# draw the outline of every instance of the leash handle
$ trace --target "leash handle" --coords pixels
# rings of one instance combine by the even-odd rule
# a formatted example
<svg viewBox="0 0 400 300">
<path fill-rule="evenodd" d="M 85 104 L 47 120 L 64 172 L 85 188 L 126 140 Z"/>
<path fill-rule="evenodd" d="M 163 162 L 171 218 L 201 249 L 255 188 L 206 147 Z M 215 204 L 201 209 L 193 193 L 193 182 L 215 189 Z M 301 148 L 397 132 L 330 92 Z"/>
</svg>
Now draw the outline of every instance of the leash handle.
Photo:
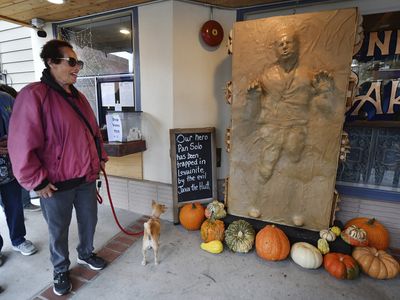
<svg viewBox="0 0 400 300">
<path fill-rule="evenodd" d="M 116 214 L 112 200 L 107 175 L 104 169 L 101 166 L 101 172 L 102 170 L 105 179 L 107 192 L 108 197 L 112 211 L 114 218 L 117 224 L 121 231 L 128 235 L 135 236 L 142 235 L 143 233 L 143 231 L 135 232 L 130 232 L 123 228 L 118 219 Z M 103 199 L 99 193 L 98 189 L 97 191 L 96 189 L 97 199 L 100 205 L 101 204 L 103 203 Z"/>
</svg>

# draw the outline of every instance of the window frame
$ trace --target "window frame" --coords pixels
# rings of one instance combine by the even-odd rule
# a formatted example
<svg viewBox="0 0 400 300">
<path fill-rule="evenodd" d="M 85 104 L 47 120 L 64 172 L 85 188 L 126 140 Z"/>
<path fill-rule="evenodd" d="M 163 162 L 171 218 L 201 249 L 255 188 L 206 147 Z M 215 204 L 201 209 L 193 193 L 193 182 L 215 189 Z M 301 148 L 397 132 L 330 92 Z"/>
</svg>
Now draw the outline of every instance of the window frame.
<svg viewBox="0 0 400 300">
<path fill-rule="evenodd" d="M 66 20 L 59 22 L 54 22 L 52 25 L 53 37 L 57 39 L 57 28 L 64 25 L 69 24 L 76 22 L 84 22 L 89 20 L 98 18 L 107 17 L 112 18 L 113 16 L 125 13 L 129 14 L 131 17 L 132 23 L 131 25 L 132 29 L 133 69 L 133 73 L 115 74 L 109 74 L 105 75 L 103 74 L 97 75 L 79 76 L 77 77 L 84 78 L 95 78 L 96 98 L 96 103 L 98 111 L 99 109 L 99 103 L 97 86 L 97 82 L 106 78 L 110 78 L 111 81 L 117 77 L 132 76 L 133 80 L 134 88 L 134 93 L 135 111 L 141 112 L 141 92 L 140 69 L 139 35 L 138 12 L 138 7 L 132 7 L 128 9 L 115 10 L 111 12 L 106 12 L 72 19 Z M 102 118 L 99 114 L 98 121 Z M 95 112 L 96 114 L 99 112 Z"/>
</svg>

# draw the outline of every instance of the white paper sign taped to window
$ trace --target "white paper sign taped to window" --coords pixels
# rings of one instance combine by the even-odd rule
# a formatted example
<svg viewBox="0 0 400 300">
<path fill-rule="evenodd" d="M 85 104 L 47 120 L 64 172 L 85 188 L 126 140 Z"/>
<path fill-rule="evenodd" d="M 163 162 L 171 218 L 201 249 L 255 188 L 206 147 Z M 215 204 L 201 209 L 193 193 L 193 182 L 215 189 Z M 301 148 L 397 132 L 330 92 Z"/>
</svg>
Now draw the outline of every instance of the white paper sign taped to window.
<svg viewBox="0 0 400 300">
<path fill-rule="evenodd" d="M 133 82 L 129 81 L 124 81 L 126 82 L 119 82 L 119 97 L 121 106 L 126 107 L 134 107 L 133 87 Z"/>
<path fill-rule="evenodd" d="M 116 99 L 115 98 L 115 83 L 113 82 L 103 82 L 105 83 L 101 83 L 101 92 L 102 106 L 104 107 L 111 106 L 115 106 Z"/>
<path fill-rule="evenodd" d="M 118 142 L 122 142 L 123 140 L 123 133 L 122 122 L 120 116 L 117 114 L 107 114 L 106 117 L 107 130 L 108 138 L 109 142 L 113 142 L 117 141 Z"/>
</svg>

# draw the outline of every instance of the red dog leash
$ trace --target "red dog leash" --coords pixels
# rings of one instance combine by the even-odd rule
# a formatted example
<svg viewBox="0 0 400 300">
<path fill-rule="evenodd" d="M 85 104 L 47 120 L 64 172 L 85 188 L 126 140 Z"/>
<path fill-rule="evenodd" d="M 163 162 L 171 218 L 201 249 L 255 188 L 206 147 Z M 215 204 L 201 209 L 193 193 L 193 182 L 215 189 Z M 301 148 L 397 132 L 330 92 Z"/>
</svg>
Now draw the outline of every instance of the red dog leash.
<svg viewBox="0 0 400 300">
<path fill-rule="evenodd" d="M 120 223 L 117 217 L 112 200 L 109 185 L 107 175 L 104 169 L 102 167 L 101 170 L 103 173 L 105 179 L 107 192 L 108 197 L 112 211 L 114 218 L 118 226 L 121 230 L 123 232 L 128 235 L 136 236 L 137 235 L 142 235 L 143 233 L 143 231 L 137 232 L 130 232 L 123 228 Z M 98 189 L 96 189 L 97 199 L 100 205 L 101 204 L 103 203 L 103 200 L 100 194 L 99 193 Z"/>
</svg>

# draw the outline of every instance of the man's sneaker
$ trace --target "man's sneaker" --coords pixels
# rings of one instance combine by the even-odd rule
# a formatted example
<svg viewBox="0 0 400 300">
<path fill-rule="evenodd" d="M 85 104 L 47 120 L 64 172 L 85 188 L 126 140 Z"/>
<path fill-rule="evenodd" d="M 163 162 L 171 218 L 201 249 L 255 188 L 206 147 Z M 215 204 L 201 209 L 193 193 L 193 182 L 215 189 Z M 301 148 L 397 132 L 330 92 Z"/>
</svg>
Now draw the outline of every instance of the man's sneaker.
<svg viewBox="0 0 400 300">
<path fill-rule="evenodd" d="M 33 203 L 30 202 L 23 207 L 25 211 L 29 211 L 34 212 L 42 210 L 40 209 L 42 208 L 38 205 L 33 204 Z"/>
<path fill-rule="evenodd" d="M 78 263 L 84 265 L 88 265 L 90 269 L 95 270 L 101 270 L 106 267 L 106 263 L 104 259 L 98 256 L 94 253 L 91 253 L 91 255 L 85 259 L 83 258 L 78 257 L 77 260 Z"/>
<path fill-rule="evenodd" d="M 37 249 L 30 240 L 26 240 L 17 246 L 12 246 L 13 250 L 20 252 L 23 255 L 28 256 L 33 254 L 38 251 L 37 250 Z"/>
<path fill-rule="evenodd" d="M 72 288 L 72 286 L 69 275 L 69 271 L 65 271 L 67 272 L 54 273 L 53 287 L 53 291 L 56 295 L 61 296 L 70 292 Z"/>
</svg>

